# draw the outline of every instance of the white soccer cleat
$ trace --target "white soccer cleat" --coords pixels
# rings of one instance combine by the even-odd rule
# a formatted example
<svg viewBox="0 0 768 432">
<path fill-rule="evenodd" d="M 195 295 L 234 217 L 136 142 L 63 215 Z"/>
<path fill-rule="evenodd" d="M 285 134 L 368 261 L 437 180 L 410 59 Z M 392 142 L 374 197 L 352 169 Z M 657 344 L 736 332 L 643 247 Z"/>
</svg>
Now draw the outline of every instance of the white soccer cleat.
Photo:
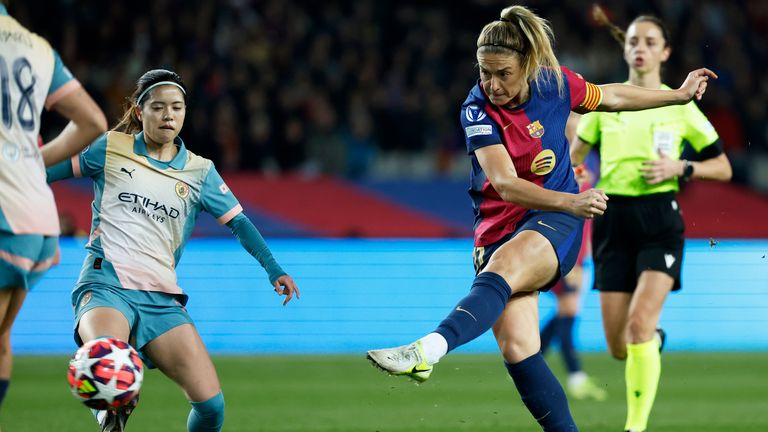
<svg viewBox="0 0 768 432">
<path fill-rule="evenodd" d="M 393 348 L 374 350 L 367 351 L 367 358 L 377 367 L 385 371 L 391 375 L 404 375 L 418 382 L 423 382 L 428 379 L 432 372 L 433 366 L 426 361 L 423 348 L 421 341 L 417 341 L 411 344 Z"/>
</svg>

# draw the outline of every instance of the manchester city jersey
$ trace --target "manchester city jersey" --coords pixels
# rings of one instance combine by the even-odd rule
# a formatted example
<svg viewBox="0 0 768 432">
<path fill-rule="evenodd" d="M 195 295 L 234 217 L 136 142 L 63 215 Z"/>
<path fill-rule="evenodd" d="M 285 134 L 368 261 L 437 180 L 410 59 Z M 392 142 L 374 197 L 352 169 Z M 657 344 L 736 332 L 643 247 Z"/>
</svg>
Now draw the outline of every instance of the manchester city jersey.
<svg viewBox="0 0 768 432">
<path fill-rule="evenodd" d="M 43 107 L 50 109 L 59 99 L 80 86 L 63 64 L 58 55 L 44 39 L 26 29 L 8 15 L 4 6 L 0 5 L 0 231 L 22 234 L 38 234 L 54 236 L 59 234 L 59 220 L 53 195 L 46 182 L 45 168 L 38 147 L 40 117 Z"/>
<path fill-rule="evenodd" d="M 211 161 L 187 151 L 181 139 L 177 137 L 178 153 L 171 162 L 160 162 L 148 157 L 143 132 L 134 136 L 117 132 L 108 132 L 72 160 L 73 175 L 91 177 L 94 181 L 93 217 L 88 252 L 78 284 L 98 282 L 130 289 L 182 294 L 182 289 L 178 286 L 175 269 L 200 212 L 205 210 L 224 224 L 242 212 L 242 208 L 216 170 Z"/>
<path fill-rule="evenodd" d="M 465 135 L 468 153 L 471 157 L 471 172 L 469 193 L 472 200 L 475 219 L 474 228 L 475 246 L 486 246 L 492 244 L 514 231 L 517 225 L 531 210 L 514 203 L 504 201 L 489 182 L 475 155 L 476 150 L 485 146 L 502 144 L 510 155 L 518 177 L 548 189 L 578 194 L 578 187 L 571 168 L 568 143 L 565 134 L 565 125 L 571 111 L 577 109 L 581 112 L 594 110 L 600 103 L 601 92 L 595 85 L 588 83 L 579 75 L 563 67 L 564 89 L 560 91 L 553 71 L 544 68 L 540 80 L 530 82 L 529 98 L 526 102 L 511 109 L 494 105 L 488 99 L 479 82 L 470 92 L 462 107 L 460 116 Z"/>
</svg>

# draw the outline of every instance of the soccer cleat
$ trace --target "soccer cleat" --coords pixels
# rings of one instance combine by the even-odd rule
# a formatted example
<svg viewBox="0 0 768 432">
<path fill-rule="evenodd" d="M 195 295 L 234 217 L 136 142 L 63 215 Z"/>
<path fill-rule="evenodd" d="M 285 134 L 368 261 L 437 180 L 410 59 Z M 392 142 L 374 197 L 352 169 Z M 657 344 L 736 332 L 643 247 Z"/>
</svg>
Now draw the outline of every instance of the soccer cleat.
<svg viewBox="0 0 768 432">
<path fill-rule="evenodd" d="M 135 398 L 125 405 L 115 410 L 102 410 L 97 413 L 96 417 L 101 427 L 101 432 L 124 432 L 128 418 L 137 405 L 139 397 L 138 394 Z"/>
<path fill-rule="evenodd" d="M 656 332 L 656 336 L 659 343 L 659 350 L 660 354 L 663 351 L 665 344 L 667 336 L 665 331 L 661 328 L 660 327 L 655 330 Z"/>
<path fill-rule="evenodd" d="M 408 377 L 418 382 L 423 382 L 427 380 L 432 373 L 433 367 L 426 361 L 421 341 L 417 341 L 411 344 L 394 348 L 371 350 L 367 352 L 367 358 L 377 367 L 392 375 L 398 376 L 403 375 Z"/>
<path fill-rule="evenodd" d="M 607 391 L 594 383 L 591 378 L 588 377 L 577 384 L 569 384 L 567 387 L 568 395 L 574 399 L 579 400 L 584 400 L 591 399 L 597 401 L 603 401 L 607 399 Z"/>
</svg>

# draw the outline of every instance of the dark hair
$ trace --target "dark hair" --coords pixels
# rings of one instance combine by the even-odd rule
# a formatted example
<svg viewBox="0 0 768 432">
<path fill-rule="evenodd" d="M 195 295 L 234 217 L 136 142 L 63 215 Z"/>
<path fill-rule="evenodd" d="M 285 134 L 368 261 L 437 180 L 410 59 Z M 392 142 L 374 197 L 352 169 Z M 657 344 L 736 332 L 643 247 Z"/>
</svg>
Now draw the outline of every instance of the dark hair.
<svg viewBox="0 0 768 432">
<path fill-rule="evenodd" d="M 593 17 L 598 24 L 607 27 L 613 37 L 621 46 L 623 48 L 626 41 L 626 32 L 610 21 L 600 6 L 595 4 L 593 7 Z M 635 24 L 642 22 L 649 22 L 655 25 L 661 30 L 664 41 L 664 46 L 665 48 L 670 46 L 670 34 L 667 27 L 662 20 L 655 16 L 651 15 L 640 15 L 633 20 L 627 28 L 628 28 Z"/>
<path fill-rule="evenodd" d="M 125 110 L 120 121 L 112 130 L 130 134 L 134 134 L 142 130 L 142 125 L 136 115 L 135 108 L 139 106 L 148 99 L 149 93 L 143 96 L 141 100 L 137 100 L 145 91 L 154 85 L 161 82 L 166 81 L 178 84 L 181 88 L 185 103 L 187 99 L 186 92 L 186 87 L 180 76 L 175 72 L 163 69 L 155 69 L 145 72 L 137 81 L 136 88 L 130 97 L 128 97 Z"/>
</svg>

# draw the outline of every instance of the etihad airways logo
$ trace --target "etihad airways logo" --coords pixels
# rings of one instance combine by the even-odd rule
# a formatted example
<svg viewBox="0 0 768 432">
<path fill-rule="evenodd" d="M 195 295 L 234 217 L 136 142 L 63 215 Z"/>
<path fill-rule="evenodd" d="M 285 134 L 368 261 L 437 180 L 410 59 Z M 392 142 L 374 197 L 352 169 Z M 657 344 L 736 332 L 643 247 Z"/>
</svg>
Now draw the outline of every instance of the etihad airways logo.
<svg viewBox="0 0 768 432">
<path fill-rule="evenodd" d="M 166 218 L 170 218 L 177 219 L 180 213 L 179 210 L 138 194 L 126 192 L 122 192 L 118 194 L 118 199 L 122 202 L 135 205 L 132 212 L 146 215 L 160 222 L 165 222 Z"/>
</svg>

